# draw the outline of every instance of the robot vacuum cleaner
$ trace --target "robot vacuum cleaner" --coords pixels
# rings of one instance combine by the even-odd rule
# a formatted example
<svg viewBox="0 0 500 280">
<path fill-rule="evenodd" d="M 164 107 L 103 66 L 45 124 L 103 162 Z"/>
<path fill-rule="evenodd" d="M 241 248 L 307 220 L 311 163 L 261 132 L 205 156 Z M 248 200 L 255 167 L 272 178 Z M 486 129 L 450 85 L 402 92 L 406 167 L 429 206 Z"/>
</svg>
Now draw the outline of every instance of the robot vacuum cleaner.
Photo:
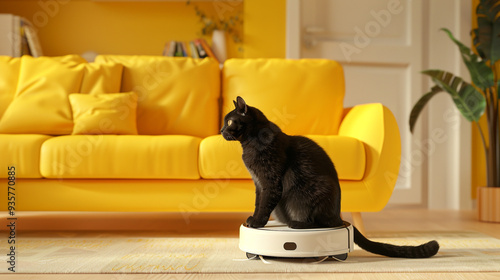
<svg viewBox="0 0 500 280">
<path fill-rule="evenodd" d="M 351 224 L 344 221 L 344 225 L 340 227 L 332 228 L 297 229 L 293 229 L 276 221 L 269 221 L 265 227 L 259 228 L 251 228 L 243 224 L 240 227 L 239 248 L 246 253 L 248 259 L 253 259 L 258 256 L 273 257 L 296 258 L 317 258 L 322 257 L 326 258 L 330 257 L 339 260 L 346 260 L 349 252 L 353 251 L 354 247 L 353 242 L 353 228 Z"/>
</svg>

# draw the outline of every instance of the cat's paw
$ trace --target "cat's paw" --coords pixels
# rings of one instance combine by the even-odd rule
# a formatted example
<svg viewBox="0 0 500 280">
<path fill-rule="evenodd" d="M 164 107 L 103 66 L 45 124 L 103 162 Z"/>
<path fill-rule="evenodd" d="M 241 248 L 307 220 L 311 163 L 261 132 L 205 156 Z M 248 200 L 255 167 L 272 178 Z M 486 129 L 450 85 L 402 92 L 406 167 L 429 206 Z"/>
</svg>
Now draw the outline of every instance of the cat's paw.
<svg viewBox="0 0 500 280">
<path fill-rule="evenodd" d="M 253 228 L 257 228 L 264 227 L 267 223 L 267 221 L 260 221 L 252 216 L 250 216 L 249 218 L 248 216 L 246 223 L 248 227 Z"/>
<path fill-rule="evenodd" d="M 253 216 L 249 216 L 246 221 L 246 223 L 247 225 L 251 223 L 253 220 Z"/>
</svg>

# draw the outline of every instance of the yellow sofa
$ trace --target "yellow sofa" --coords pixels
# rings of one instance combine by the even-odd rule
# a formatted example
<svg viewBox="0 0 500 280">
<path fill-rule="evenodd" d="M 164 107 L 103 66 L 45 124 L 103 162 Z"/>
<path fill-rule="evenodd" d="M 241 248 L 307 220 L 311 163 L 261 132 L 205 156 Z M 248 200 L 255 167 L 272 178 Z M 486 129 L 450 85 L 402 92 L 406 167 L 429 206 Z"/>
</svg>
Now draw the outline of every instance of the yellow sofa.
<svg viewBox="0 0 500 280">
<path fill-rule="evenodd" d="M 62 57 L 20 58 L 0 57 L 0 163 L 1 209 L 7 210 L 8 167 L 15 166 L 16 211 L 164 211 L 183 212 L 187 216 L 201 212 L 252 212 L 254 203 L 254 186 L 242 161 L 240 143 L 224 141 L 219 134 L 222 117 L 233 108 L 232 102 L 239 94 L 251 105 L 259 108 L 288 134 L 307 135 L 323 147 L 331 157 L 338 170 L 342 191 L 342 211 L 356 213 L 382 210 L 392 194 L 400 165 L 400 138 L 397 124 L 391 112 L 381 104 L 367 104 L 343 109 L 344 81 L 342 66 L 332 60 L 229 59 L 221 69 L 215 60 L 145 56 L 100 55 L 94 63 L 87 63 L 80 56 L 71 55 Z"/>
</svg>

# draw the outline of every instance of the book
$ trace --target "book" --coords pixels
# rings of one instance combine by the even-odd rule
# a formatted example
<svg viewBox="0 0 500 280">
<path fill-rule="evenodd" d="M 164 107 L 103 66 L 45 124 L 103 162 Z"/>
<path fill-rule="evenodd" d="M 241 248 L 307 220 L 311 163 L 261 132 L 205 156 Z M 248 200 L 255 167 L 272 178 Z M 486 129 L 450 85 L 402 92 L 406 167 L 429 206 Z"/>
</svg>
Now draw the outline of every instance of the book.
<svg viewBox="0 0 500 280">
<path fill-rule="evenodd" d="M 173 57 L 175 53 L 176 45 L 176 41 L 170 41 L 169 49 L 167 55 L 168 56 L 169 56 Z"/>
<path fill-rule="evenodd" d="M 182 42 L 179 42 L 180 49 L 183 57 L 187 57 L 187 51 L 185 47 L 185 43 L 181 41 Z"/>
<path fill-rule="evenodd" d="M 174 54 L 175 57 L 183 57 L 184 55 L 182 48 L 182 46 L 180 42 L 176 42 L 176 48 Z"/>
<path fill-rule="evenodd" d="M 22 28 L 27 42 L 30 54 L 34 57 L 38 57 L 43 55 L 42 51 L 37 34 L 35 29 L 31 23 L 25 19 L 21 19 Z"/>
<path fill-rule="evenodd" d="M 169 42 L 165 43 L 165 44 L 162 54 L 164 56 L 168 56 L 170 47 L 170 44 L 171 46 L 170 42 Z"/>
<path fill-rule="evenodd" d="M 198 52 L 199 56 L 199 58 L 204 58 L 208 56 L 206 52 L 198 39 L 196 40 L 194 40 L 194 44 Z"/>
<path fill-rule="evenodd" d="M 204 49 L 207 54 L 207 56 L 211 57 L 217 61 L 219 63 L 220 63 L 218 58 L 215 55 L 208 44 L 204 39 L 199 39 L 200 43 Z"/>
<path fill-rule="evenodd" d="M 193 41 L 190 41 L 189 43 L 189 47 L 191 51 L 191 56 L 194 58 L 199 58 L 199 55 L 197 50 Z"/>
<path fill-rule="evenodd" d="M 181 41 L 181 45 L 183 53 L 185 57 L 191 57 L 191 53 L 187 46 L 186 42 L 183 41 L 182 43 Z"/>
</svg>

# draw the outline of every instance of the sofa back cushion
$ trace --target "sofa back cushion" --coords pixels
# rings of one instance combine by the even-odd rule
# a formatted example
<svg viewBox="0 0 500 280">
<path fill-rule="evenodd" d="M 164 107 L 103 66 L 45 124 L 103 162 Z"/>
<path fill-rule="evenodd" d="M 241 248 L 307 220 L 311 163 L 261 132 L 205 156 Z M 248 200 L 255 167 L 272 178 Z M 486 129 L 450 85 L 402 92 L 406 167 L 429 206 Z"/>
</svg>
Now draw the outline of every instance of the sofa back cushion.
<svg viewBox="0 0 500 280">
<path fill-rule="evenodd" d="M 0 56 L 0 120 L 11 101 L 13 100 L 18 80 L 20 65 L 20 58 L 14 58 L 7 56 Z"/>
<path fill-rule="evenodd" d="M 37 134 L 60 135 L 71 134 L 73 129 L 73 120 L 68 95 L 76 92 L 94 93 L 119 92 L 123 66 L 116 64 L 100 64 L 88 63 L 77 54 L 57 57 L 42 57 L 34 58 L 30 56 L 24 56 L 20 58 L 12 58 L 4 57 L 0 58 L 0 108 L 0 133 L 19 134 Z"/>
<path fill-rule="evenodd" d="M 121 85 L 122 71 L 123 67 L 121 64 L 113 63 L 86 63 L 84 69 L 83 68 L 84 73 L 81 87 L 79 92 L 82 93 L 98 94 L 105 93 L 114 93 L 119 92 Z"/>
<path fill-rule="evenodd" d="M 188 58 L 180 58 L 152 56 L 99 55 L 96 59 L 97 63 L 116 62 L 124 65 L 121 88 L 122 92 L 135 91 L 138 95 L 137 118 L 137 125 L 138 133 L 144 135 L 162 135 L 169 134 L 188 135 L 200 137 L 204 137 L 218 133 L 219 123 L 220 71 L 218 63 L 212 59 L 205 59 L 201 60 Z"/>
<path fill-rule="evenodd" d="M 261 110 L 270 120 L 274 122 L 287 134 L 303 135 L 307 134 L 324 135 L 333 135 L 337 134 L 343 112 L 344 82 L 343 70 L 339 63 L 330 60 L 316 59 L 289 60 L 284 59 L 230 59 L 224 63 L 222 85 L 223 90 L 222 97 L 223 106 L 222 111 L 224 115 L 234 109 L 233 101 L 238 96 L 244 98 L 247 104 Z"/>
<path fill-rule="evenodd" d="M 67 134 L 71 134 L 73 127 L 70 105 L 67 97 L 69 93 L 79 91 L 83 75 L 81 64 L 73 61 L 62 62 L 48 57 L 43 57 L 35 58 L 28 56 L 23 56 L 21 59 L 20 71 L 18 80 L 18 84 L 14 98 L 5 112 L 0 121 L 0 133 L 25 133 L 58 135 Z"/>
</svg>

